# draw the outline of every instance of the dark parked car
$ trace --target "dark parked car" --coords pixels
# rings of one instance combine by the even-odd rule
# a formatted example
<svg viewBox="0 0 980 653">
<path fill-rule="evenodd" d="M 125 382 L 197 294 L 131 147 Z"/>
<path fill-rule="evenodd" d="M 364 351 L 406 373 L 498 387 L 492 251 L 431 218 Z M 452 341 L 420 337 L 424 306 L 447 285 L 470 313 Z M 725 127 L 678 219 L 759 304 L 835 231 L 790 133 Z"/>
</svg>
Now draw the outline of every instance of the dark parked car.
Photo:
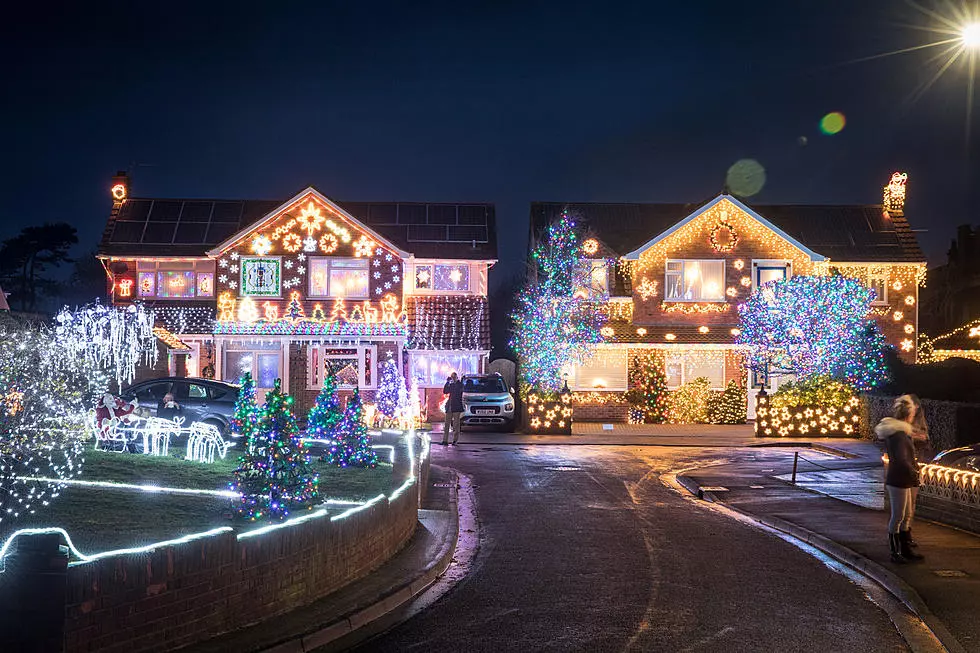
<svg viewBox="0 0 980 653">
<path fill-rule="evenodd" d="M 936 456 L 931 462 L 935 464 L 973 472 L 980 472 L 980 443 L 951 449 L 942 452 Z"/>
<path fill-rule="evenodd" d="M 225 436 L 229 436 L 229 424 L 234 411 L 234 405 L 238 397 L 239 386 L 210 379 L 174 377 L 164 377 L 135 384 L 124 391 L 121 397 L 128 401 L 134 397 L 138 399 L 140 413 L 156 416 L 165 395 L 171 393 L 180 408 L 178 414 L 185 418 L 184 425 L 188 426 L 193 422 L 202 422 L 214 425 Z M 170 419 L 174 416 L 173 411 L 161 416 Z"/>
</svg>

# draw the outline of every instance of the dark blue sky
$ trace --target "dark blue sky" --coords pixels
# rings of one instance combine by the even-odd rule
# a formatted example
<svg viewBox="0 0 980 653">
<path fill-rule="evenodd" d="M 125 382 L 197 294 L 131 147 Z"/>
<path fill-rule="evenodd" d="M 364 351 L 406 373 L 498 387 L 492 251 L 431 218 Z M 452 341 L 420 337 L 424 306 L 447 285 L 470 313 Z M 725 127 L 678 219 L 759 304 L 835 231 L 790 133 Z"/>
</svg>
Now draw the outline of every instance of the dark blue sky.
<svg viewBox="0 0 980 653">
<path fill-rule="evenodd" d="M 47 6 L 8 21 L 2 33 L 3 144 L 0 237 L 46 219 L 76 223 L 85 246 L 95 245 L 107 217 L 109 179 L 116 169 L 131 169 L 134 196 L 287 198 L 309 184 L 340 200 L 491 201 L 497 203 L 503 272 L 522 256 L 529 201 L 699 201 L 720 192 L 728 166 L 742 158 L 755 158 L 768 170 L 766 187 L 748 203 L 874 203 L 893 169 L 910 172 L 908 214 L 932 259 L 941 261 L 956 224 L 979 219 L 968 213 L 971 173 L 965 140 L 966 70 L 956 65 L 914 104 L 905 100 L 930 72 L 928 51 L 847 65 L 850 60 L 937 39 L 906 26 L 930 21 L 901 0 L 814 0 L 727 2 L 594 3 L 472 2 L 439 4 L 362 2 L 276 3 L 253 11 L 246 2 L 201 6 L 140 2 L 61 10 Z M 818 121 L 831 110 L 845 113 L 848 125 L 836 136 L 820 135 Z M 972 176 L 980 179 L 980 153 L 973 154 Z M 977 152 L 980 133 L 976 111 L 972 149 Z"/>
</svg>

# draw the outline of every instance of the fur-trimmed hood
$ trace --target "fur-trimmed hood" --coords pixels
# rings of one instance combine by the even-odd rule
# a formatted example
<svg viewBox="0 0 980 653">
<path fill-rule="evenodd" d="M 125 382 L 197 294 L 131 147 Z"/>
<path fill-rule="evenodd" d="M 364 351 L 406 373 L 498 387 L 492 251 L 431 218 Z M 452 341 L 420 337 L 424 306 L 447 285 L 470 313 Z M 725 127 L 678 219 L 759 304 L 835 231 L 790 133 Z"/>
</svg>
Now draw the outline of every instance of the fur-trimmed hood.
<svg viewBox="0 0 980 653">
<path fill-rule="evenodd" d="M 902 433 L 911 436 L 912 430 L 912 426 L 908 422 L 890 417 L 885 417 L 875 426 L 874 431 L 879 439 L 885 439 L 898 433 Z"/>
</svg>

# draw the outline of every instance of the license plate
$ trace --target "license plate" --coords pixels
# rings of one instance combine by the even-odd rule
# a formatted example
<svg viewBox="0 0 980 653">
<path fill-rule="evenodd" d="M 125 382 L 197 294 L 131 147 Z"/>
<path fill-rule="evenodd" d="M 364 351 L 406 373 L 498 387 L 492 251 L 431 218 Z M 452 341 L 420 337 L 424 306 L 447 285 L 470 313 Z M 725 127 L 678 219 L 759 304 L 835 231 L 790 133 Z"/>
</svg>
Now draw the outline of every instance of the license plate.
<svg viewBox="0 0 980 653">
<path fill-rule="evenodd" d="M 472 412 L 477 415 L 492 415 L 496 412 L 490 409 L 476 409 Z"/>
</svg>

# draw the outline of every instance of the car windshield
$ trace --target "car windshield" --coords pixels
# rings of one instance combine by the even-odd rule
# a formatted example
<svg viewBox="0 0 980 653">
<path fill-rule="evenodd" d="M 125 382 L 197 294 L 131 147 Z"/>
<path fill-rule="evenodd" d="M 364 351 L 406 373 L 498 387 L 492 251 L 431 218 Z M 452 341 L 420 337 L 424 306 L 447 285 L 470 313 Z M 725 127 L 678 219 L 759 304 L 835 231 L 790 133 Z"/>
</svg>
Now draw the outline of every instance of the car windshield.
<svg viewBox="0 0 980 653">
<path fill-rule="evenodd" d="M 468 378 L 464 379 L 464 392 L 471 393 L 500 393 L 507 392 L 506 386 L 501 378 L 495 377 L 482 377 L 478 378 Z"/>
</svg>

